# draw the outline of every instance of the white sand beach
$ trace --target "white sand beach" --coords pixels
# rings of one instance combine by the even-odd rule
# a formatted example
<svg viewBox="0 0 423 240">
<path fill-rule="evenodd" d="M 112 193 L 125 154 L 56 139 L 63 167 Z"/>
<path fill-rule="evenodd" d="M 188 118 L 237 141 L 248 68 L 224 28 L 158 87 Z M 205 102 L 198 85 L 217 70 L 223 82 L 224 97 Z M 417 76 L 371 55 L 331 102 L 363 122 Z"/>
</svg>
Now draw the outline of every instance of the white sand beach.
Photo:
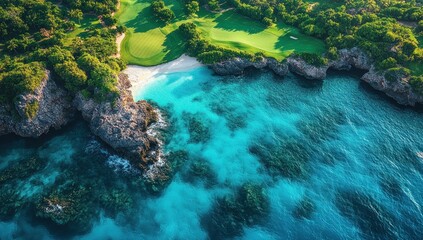
<svg viewBox="0 0 423 240">
<path fill-rule="evenodd" d="M 132 85 L 131 92 L 136 92 L 148 84 L 155 76 L 159 74 L 163 74 L 175 72 L 180 72 L 189 70 L 203 66 L 203 65 L 194 58 L 186 55 L 183 55 L 177 59 L 167 63 L 163 64 L 157 66 L 147 67 L 132 65 L 128 65 L 126 69 L 122 72 L 127 74 Z"/>
</svg>

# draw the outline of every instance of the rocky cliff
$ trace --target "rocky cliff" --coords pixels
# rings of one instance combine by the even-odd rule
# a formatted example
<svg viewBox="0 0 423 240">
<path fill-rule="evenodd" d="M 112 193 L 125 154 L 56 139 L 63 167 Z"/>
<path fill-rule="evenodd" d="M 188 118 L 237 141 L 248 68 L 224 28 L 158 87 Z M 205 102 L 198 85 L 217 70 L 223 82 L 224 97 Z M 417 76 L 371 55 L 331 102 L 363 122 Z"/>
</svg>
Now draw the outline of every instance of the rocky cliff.
<svg viewBox="0 0 423 240">
<path fill-rule="evenodd" d="M 12 133 L 25 137 L 37 137 L 47 132 L 51 129 L 58 129 L 68 123 L 74 116 L 75 110 L 72 106 L 71 99 L 67 92 L 57 85 L 52 78 L 49 71 L 46 71 L 46 75 L 38 88 L 34 92 L 22 94 L 18 96 L 12 105 L 0 105 L 0 135 Z"/>
<path fill-rule="evenodd" d="M 327 65 L 319 66 L 313 66 L 297 56 L 287 58 L 284 62 L 281 63 L 272 58 L 263 58 L 253 62 L 242 58 L 236 58 L 215 64 L 210 66 L 216 74 L 223 75 L 234 75 L 242 74 L 246 68 L 252 67 L 260 69 L 267 68 L 273 71 L 280 76 L 284 76 L 291 72 L 309 79 L 316 79 L 321 80 L 326 78 L 327 69 L 342 70 L 351 70 L 352 68 L 369 71 L 361 79 L 368 83 L 374 88 L 383 92 L 394 99 L 400 104 L 413 106 L 418 103 L 423 104 L 423 96 L 415 94 L 408 83 L 408 78 L 397 76 L 396 81 L 386 81 L 383 71 L 377 72 L 373 66 L 373 62 L 364 52 L 357 48 L 343 49 L 338 51 L 338 58 L 329 62 Z"/>
<path fill-rule="evenodd" d="M 211 65 L 211 67 L 217 75 L 239 75 L 244 73 L 245 69 L 253 67 L 253 68 L 260 69 L 266 68 L 270 69 L 278 75 L 280 76 L 284 76 L 288 74 L 288 65 L 285 63 L 281 63 L 276 60 L 272 58 L 262 58 L 255 60 L 257 61 L 253 61 L 246 59 L 237 57 L 233 59 Z"/>
<path fill-rule="evenodd" d="M 134 102 L 133 98 L 129 89 L 131 85 L 126 74 L 120 74 L 118 86 L 121 95 L 112 103 L 108 102 L 98 102 L 91 99 L 87 99 L 81 94 L 77 94 L 74 100 L 74 106 L 81 112 L 84 119 L 89 122 L 90 128 L 92 132 L 114 149 L 132 162 L 133 164 L 141 169 L 145 169 L 150 165 L 157 161 L 160 156 L 160 143 L 152 134 L 147 134 L 150 125 L 158 120 L 158 113 L 151 105 L 144 101 Z"/>
<path fill-rule="evenodd" d="M 385 76 L 384 77 L 384 72 L 377 72 L 373 66 L 368 73 L 363 75 L 361 79 L 369 84 L 375 89 L 383 92 L 390 97 L 400 104 L 405 105 L 413 106 L 418 103 L 423 104 L 423 96 L 415 94 L 408 83 L 408 77 L 398 75 L 395 80 L 391 81 L 387 80 Z"/>
<path fill-rule="evenodd" d="M 33 92 L 19 95 L 12 105 L 0 105 L 0 135 L 12 133 L 24 137 L 37 137 L 48 132 L 52 128 L 57 129 L 67 124 L 74 116 L 78 109 L 84 118 L 88 122 L 93 133 L 141 169 L 145 169 L 154 163 L 158 162 L 163 155 L 160 151 L 162 143 L 158 140 L 156 132 L 163 124 L 163 120 L 160 115 L 161 113 L 145 101 L 135 102 L 129 89 L 131 85 L 126 74 L 120 74 L 118 84 L 120 95 L 114 102 L 98 102 L 92 99 L 86 99 L 79 93 L 73 98 L 61 87 L 56 84 L 47 70 L 46 76 L 38 88 Z M 152 124 L 158 122 L 162 124 Z"/>
<path fill-rule="evenodd" d="M 359 49 L 355 47 L 356 48 L 348 49 L 342 49 L 338 51 L 339 56 L 337 57 L 339 58 L 328 63 L 329 67 L 335 70 L 351 70 L 351 68 L 354 68 L 362 70 L 370 70 L 372 63 L 370 59 L 364 52 Z"/>
<path fill-rule="evenodd" d="M 326 73 L 329 66 L 327 65 L 320 66 L 316 66 L 309 64 L 305 61 L 299 57 L 290 57 L 287 59 L 287 63 L 291 72 L 304 77 L 308 79 L 313 79 L 322 80 L 326 78 Z"/>
</svg>

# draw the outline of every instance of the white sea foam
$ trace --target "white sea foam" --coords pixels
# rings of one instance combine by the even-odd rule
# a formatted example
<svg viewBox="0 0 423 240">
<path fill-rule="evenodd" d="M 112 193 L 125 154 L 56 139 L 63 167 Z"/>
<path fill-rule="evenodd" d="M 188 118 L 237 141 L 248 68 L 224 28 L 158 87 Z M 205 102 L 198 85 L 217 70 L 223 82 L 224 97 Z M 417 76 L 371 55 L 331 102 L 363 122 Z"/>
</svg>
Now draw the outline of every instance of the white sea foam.
<svg viewBox="0 0 423 240">
<path fill-rule="evenodd" d="M 149 166 L 148 170 L 144 172 L 144 177 L 152 179 L 160 172 L 160 167 L 161 167 L 165 164 L 166 164 L 165 154 L 163 152 L 164 143 L 163 142 L 160 135 L 161 131 L 162 130 L 168 127 L 168 125 L 163 116 L 163 115 L 159 109 L 154 110 L 157 115 L 157 121 L 149 126 L 147 133 L 148 136 L 156 138 L 159 146 L 159 150 L 155 153 L 154 151 L 149 154 L 156 159 L 155 163 Z"/>
<path fill-rule="evenodd" d="M 114 172 L 132 173 L 138 173 L 139 171 L 133 167 L 127 159 L 120 157 L 116 155 L 110 155 L 107 159 L 106 163 L 107 163 L 108 166 L 114 170 Z"/>
</svg>

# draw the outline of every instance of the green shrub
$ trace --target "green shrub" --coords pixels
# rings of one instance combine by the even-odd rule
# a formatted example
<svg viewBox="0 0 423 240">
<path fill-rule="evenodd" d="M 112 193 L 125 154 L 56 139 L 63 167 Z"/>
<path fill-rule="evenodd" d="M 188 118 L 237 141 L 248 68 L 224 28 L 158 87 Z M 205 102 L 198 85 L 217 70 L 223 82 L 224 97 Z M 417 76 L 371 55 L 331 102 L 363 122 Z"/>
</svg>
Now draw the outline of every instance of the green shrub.
<svg viewBox="0 0 423 240">
<path fill-rule="evenodd" d="M 409 83 L 411 86 L 414 92 L 420 95 L 423 95 L 423 75 L 419 75 L 421 76 L 412 76 L 409 81 Z"/>
<path fill-rule="evenodd" d="M 377 62 L 376 65 L 377 68 L 381 70 L 383 70 L 393 68 L 397 66 L 397 62 L 394 58 L 390 57 L 386 59 L 381 62 Z"/>
<path fill-rule="evenodd" d="M 75 93 L 82 89 L 86 86 L 87 82 L 87 78 L 86 73 L 79 68 L 76 62 L 72 61 L 67 61 L 65 62 L 60 64 L 56 64 L 54 68 L 55 68 L 55 72 L 62 78 L 65 84 L 65 88 L 71 92 Z"/>
<path fill-rule="evenodd" d="M 319 55 L 312 53 L 297 53 L 299 54 L 295 54 L 307 63 L 318 67 L 326 65 L 328 62 L 329 61 L 325 58 Z"/>
<path fill-rule="evenodd" d="M 339 56 L 338 51 L 336 47 L 330 47 L 327 52 L 326 55 L 329 59 L 334 60 L 338 58 Z"/>
<path fill-rule="evenodd" d="M 39 62 L 33 62 L 26 64 L 18 63 L 13 65 L 13 70 L 6 72 L 0 74 L 0 94 L 3 99 L 10 100 L 16 96 L 23 93 L 33 91 L 39 87 L 42 81 L 45 77 L 45 68 L 43 64 Z"/>
<path fill-rule="evenodd" d="M 409 69 L 402 67 L 396 67 L 388 69 L 385 73 L 384 76 L 389 82 L 393 82 L 397 81 L 398 78 L 402 78 L 410 76 L 411 72 Z"/>
<path fill-rule="evenodd" d="M 32 102 L 27 104 L 25 107 L 25 114 L 27 118 L 27 119 L 31 119 L 35 117 L 39 109 L 39 102 L 35 100 L 35 101 Z"/>
</svg>

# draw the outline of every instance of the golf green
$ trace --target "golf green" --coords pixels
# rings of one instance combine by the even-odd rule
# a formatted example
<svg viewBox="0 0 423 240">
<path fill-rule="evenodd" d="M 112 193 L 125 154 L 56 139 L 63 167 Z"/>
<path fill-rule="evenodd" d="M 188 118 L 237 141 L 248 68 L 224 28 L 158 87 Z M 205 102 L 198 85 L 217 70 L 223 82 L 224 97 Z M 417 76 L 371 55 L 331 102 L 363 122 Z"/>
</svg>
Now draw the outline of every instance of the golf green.
<svg viewBox="0 0 423 240">
<path fill-rule="evenodd" d="M 300 33 L 296 28 L 280 23 L 267 27 L 261 23 L 245 17 L 232 10 L 225 11 L 220 13 L 213 13 L 202 9 L 199 13 L 197 17 L 189 18 L 184 14 L 184 6 L 178 1 L 165 0 L 166 5 L 174 11 L 177 18 L 167 25 L 157 21 L 150 8 L 151 0 L 121 0 L 121 5 L 120 9 L 116 15 L 120 24 L 124 25 L 128 28 L 125 39 L 121 43 L 121 54 L 122 58 L 132 64 L 147 66 L 157 65 L 177 58 L 184 53 L 184 40 L 177 30 L 180 24 L 190 21 L 196 24 L 204 36 L 213 43 L 225 47 L 243 50 L 254 53 L 258 52 L 262 52 L 267 56 L 282 60 L 293 52 L 300 52 L 321 53 L 325 51 L 325 46 L 323 42 L 315 38 L 310 37 Z"/>
</svg>

